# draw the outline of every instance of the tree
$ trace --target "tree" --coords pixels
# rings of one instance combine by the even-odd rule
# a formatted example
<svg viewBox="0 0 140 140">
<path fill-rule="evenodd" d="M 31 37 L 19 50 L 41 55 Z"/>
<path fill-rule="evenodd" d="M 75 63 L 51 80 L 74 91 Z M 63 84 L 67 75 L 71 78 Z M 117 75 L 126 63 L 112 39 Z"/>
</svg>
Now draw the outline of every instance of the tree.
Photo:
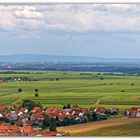
<svg viewBox="0 0 140 140">
<path fill-rule="evenodd" d="M 39 94 L 37 93 L 35 93 L 35 97 L 39 97 Z"/>
<path fill-rule="evenodd" d="M 125 90 L 121 90 L 121 92 L 125 92 Z"/>
<path fill-rule="evenodd" d="M 54 118 L 50 118 L 49 123 L 49 130 L 52 131 L 56 131 L 56 120 Z"/>
<path fill-rule="evenodd" d="M 32 101 L 27 99 L 24 99 L 22 105 L 22 107 L 29 109 L 27 110 L 31 110 L 36 106 L 35 102 Z"/>
<path fill-rule="evenodd" d="M 65 105 L 64 104 L 63 109 L 67 109 L 67 106 Z"/>
<path fill-rule="evenodd" d="M 38 92 L 40 90 L 36 89 L 35 88 L 35 92 Z"/>
<path fill-rule="evenodd" d="M 71 107 L 71 105 L 69 104 L 65 105 L 64 104 L 63 109 L 70 109 Z"/>
<path fill-rule="evenodd" d="M 35 106 L 42 108 L 43 108 L 43 106 L 40 102 L 36 102 L 38 103 L 35 103 Z"/>
<path fill-rule="evenodd" d="M 71 105 L 69 104 L 67 104 L 67 109 L 70 109 L 71 107 Z"/>
<path fill-rule="evenodd" d="M 20 89 L 19 87 L 18 92 L 21 93 L 22 91 L 21 87 Z"/>
<path fill-rule="evenodd" d="M 132 87 L 134 84 L 135 83 L 131 83 Z"/>
<path fill-rule="evenodd" d="M 93 111 L 92 117 L 93 121 L 97 121 L 98 118 L 96 113 L 94 112 Z"/>
<path fill-rule="evenodd" d="M 104 80 L 104 78 L 102 77 L 99 79 Z"/>
<path fill-rule="evenodd" d="M 58 79 L 60 78 L 56 78 L 56 81 L 60 80 Z"/>
</svg>

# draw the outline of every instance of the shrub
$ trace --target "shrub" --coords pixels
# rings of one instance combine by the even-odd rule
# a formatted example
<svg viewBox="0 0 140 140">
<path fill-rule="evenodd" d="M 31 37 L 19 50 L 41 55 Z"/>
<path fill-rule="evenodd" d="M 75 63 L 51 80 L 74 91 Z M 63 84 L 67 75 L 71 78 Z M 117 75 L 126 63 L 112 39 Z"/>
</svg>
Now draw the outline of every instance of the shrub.
<svg viewBox="0 0 140 140">
<path fill-rule="evenodd" d="M 134 84 L 135 83 L 131 83 L 132 87 Z"/>
<path fill-rule="evenodd" d="M 37 93 L 35 93 L 35 97 L 39 97 L 39 94 Z"/>
<path fill-rule="evenodd" d="M 102 77 L 99 79 L 104 80 L 104 78 Z"/>
<path fill-rule="evenodd" d="M 121 92 L 125 92 L 125 90 L 121 90 Z"/>
</svg>

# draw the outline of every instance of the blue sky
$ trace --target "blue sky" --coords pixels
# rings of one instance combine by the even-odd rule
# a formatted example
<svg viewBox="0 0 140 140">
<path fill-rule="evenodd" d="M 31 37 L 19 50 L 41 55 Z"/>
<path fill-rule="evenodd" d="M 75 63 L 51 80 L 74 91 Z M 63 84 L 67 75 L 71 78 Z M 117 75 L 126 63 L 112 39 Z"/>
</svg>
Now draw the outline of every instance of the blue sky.
<svg viewBox="0 0 140 140">
<path fill-rule="evenodd" d="M 7 54 L 48 54 L 62 55 L 77 56 L 86 56 L 116 58 L 140 58 L 140 5 L 136 4 L 48 4 L 38 5 L 40 4 L 33 5 L 29 5 L 0 5 L 0 55 Z"/>
</svg>

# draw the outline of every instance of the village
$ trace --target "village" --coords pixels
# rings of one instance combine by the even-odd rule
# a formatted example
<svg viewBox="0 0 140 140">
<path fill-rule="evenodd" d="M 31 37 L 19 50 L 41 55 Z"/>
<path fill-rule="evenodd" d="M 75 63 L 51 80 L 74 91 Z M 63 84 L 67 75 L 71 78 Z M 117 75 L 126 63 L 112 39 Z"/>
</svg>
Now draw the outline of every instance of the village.
<svg viewBox="0 0 140 140">
<path fill-rule="evenodd" d="M 117 115 L 119 110 L 115 108 L 105 109 L 104 107 L 100 106 L 93 108 L 87 109 L 89 108 L 82 108 L 77 105 L 72 106 L 69 104 L 63 106 L 65 107 L 61 108 L 47 108 L 43 109 L 41 105 L 42 104 L 37 104 L 32 101 L 25 99 L 27 100 L 24 100 L 21 106 L 14 106 L 0 105 L 0 136 L 66 136 L 70 135 L 63 132 L 59 132 L 57 131 L 57 127 L 77 124 L 90 122 L 95 121 L 99 121 L 104 120 L 111 116 L 116 115 Z M 123 116 L 128 117 L 140 117 L 140 109 L 134 107 L 130 109 L 129 109 L 124 112 Z"/>
</svg>

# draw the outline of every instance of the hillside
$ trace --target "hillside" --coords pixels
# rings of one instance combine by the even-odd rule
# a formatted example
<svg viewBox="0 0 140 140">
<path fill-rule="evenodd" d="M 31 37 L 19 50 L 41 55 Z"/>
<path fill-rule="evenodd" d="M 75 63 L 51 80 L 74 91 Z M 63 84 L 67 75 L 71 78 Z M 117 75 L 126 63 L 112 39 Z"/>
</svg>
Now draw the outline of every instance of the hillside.
<svg viewBox="0 0 140 140">
<path fill-rule="evenodd" d="M 56 63 L 60 62 L 62 63 L 66 62 L 75 63 L 136 63 L 140 62 L 140 59 L 121 58 L 109 58 L 93 57 L 77 56 L 65 56 L 49 55 L 33 54 L 13 54 L 11 55 L 0 55 L 0 62 L 52 62 Z"/>
</svg>

